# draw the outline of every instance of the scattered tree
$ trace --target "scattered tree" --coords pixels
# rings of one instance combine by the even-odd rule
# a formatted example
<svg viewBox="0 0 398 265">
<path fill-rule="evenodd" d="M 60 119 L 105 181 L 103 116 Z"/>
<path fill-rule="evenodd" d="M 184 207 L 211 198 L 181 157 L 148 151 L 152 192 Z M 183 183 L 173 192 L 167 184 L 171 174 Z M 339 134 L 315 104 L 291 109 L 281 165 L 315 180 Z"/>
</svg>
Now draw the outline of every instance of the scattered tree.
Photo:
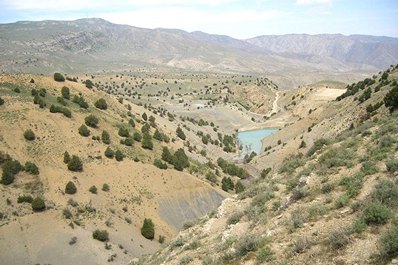
<svg viewBox="0 0 398 265">
<path fill-rule="evenodd" d="M 109 235 L 107 231 L 106 230 L 102 230 L 96 229 L 93 233 L 93 238 L 102 242 L 105 242 L 109 240 Z"/>
<path fill-rule="evenodd" d="M 79 127 L 78 131 L 81 136 L 88 137 L 90 135 L 90 131 L 87 127 L 87 126 L 83 124 Z"/>
<path fill-rule="evenodd" d="M 61 74 L 57 72 L 58 73 L 54 73 L 54 80 L 58 82 L 64 82 L 65 80 L 64 76 Z"/>
<path fill-rule="evenodd" d="M 118 149 L 117 151 L 116 149 L 115 155 L 115 159 L 118 161 L 122 161 L 124 157 L 124 154 Z"/>
<path fill-rule="evenodd" d="M 108 158 L 113 158 L 114 156 L 115 155 L 113 150 L 108 146 L 106 150 L 105 151 L 105 156 Z"/>
<path fill-rule="evenodd" d="M 143 225 L 141 229 L 141 234 L 147 239 L 153 240 L 155 232 L 154 229 L 154 224 L 150 218 L 145 218 L 144 221 Z"/>
<path fill-rule="evenodd" d="M 179 126 L 176 131 L 177 135 L 180 139 L 185 140 L 186 138 L 186 136 L 183 131 Z"/>
<path fill-rule="evenodd" d="M 68 87 L 64 86 L 63 86 L 61 90 L 62 97 L 65 99 L 70 99 L 70 89 Z"/>
<path fill-rule="evenodd" d="M 32 208 L 33 211 L 37 212 L 45 210 L 46 206 L 45 207 L 45 203 L 43 199 L 39 197 L 36 197 L 32 202 L 31 204 Z"/>
<path fill-rule="evenodd" d="M 72 181 L 69 181 L 66 185 L 65 189 L 65 193 L 68 194 L 75 194 L 77 191 L 77 189 L 75 185 Z"/>
<path fill-rule="evenodd" d="M 95 116 L 91 114 L 89 116 L 85 117 L 85 124 L 90 127 L 95 128 L 96 128 L 99 122 L 99 119 Z"/>
<path fill-rule="evenodd" d="M 31 141 L 35 140 L 35 136 L 34 132 L 30 129 L 26 129 L 28 130 L 25 130 L 24 134 L 24 138 L 29 141 Z"/>
<path fill-rule="evenodd" d="M 97 109 L 106 110 L 107 108 L 107 104 L 105 100 L 106 99 L 101 98 L 95 102 L 95 107 L 99 108 Z"/>
<path fill-rule="evenodd" d="M 109 144 L 111 143 L 110 138 L 110 136 L 108 132 L 104 130 L 103 131 L 101 137 L 103 143 L 105 144 Z"/>
<path fill-rule="evenodd" d="M 83 166 L 82 162 L 78 156 L 74 155 L 73 154 L 70 160 L 67 165 L 67 166 L 70 171 L 74 171 L 74 172 L 78 171 L 82 171 L 83 170 Z"/>
</svg>

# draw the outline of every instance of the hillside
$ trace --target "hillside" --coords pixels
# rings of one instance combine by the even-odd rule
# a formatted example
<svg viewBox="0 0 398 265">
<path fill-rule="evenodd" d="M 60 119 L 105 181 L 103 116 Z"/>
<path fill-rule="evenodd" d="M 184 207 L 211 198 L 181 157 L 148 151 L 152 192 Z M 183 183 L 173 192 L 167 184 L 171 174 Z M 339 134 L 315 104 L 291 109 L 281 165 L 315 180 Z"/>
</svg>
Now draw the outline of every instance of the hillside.
<svg viewBox="0 0 398 265">
<path fill-rule="evenodd" d="M 52 74 L 54 70 L 72 74 L 83 73 L 98 73 L 104 71 L 122 71 L 131 69 L 160 70 L 169 72 L 182 71 L 210 72 L 215 73 L 261 74 L 267 76 L 280 86 L 289 88 L 322 80 L 330 79 L 345 82 L 362 79 L 373 71 L 387 67 L 398 59 L 396 51 L 397 43 L 395 38 L 364 36 L 319 35 L 314 36 L 300 35 L 295 36 L 259 37 L 247 40 L 239 40 L 226 36 L 213 35 L 200 32 L 189 33 L 181 30 L 163 29 L 146 29 L 114 24 L 101 19 L 81 19 L 73 21 L 42 21 L 36 22 L 26 21 L 0 25 L 0 62 L 2 72 L 25 73 L 39 73 Z"/>
<path fill-rule="evenodd" d="M 219 209 L 198 220 L 196 225 L 180 232 L 176 238 L 159 252 L 141 259 L 132 264 L 396 264 L 398 255 L 398 186 L 397 179 L 398 167 L 397 138 L 398 134 L 397 119 L 398 65 L 371 77 L 350 85 L 334 100 L 309 111 L 305 104 L 309 97 L 322 98 L 320 87 L 341 86 L 330 82 L 317 84 L 292 91 L 290 95 L 281 95 L 279 112 L 273 116 L 282 115 L 289 109 L 295 119 L 278 132 L 264 140 L 263 147 L 272 146 L 255 158 L 249 163 L 264 171 L 244 192 L 224 200 Z M 282 140 L 276 144 L 276 138 Z"/>
<path fill-rule="evenodd" d="M 125 264 L 133 258 L 145 254 L 152 253 L 160 247 L 159 241 L 169 241 L 185 224 L 198 218 L 215 208 L 229 195 L 205 178 L 206 172 L 215 172 L 204 164 L 207 160 L 198 154 L 200 150 L 191 150 L 176 134 L 177 124 L 161 114 L 117 98 L 88 85 L 68 80 L 57 82 L 51 77 L 32 75 L 0 75 L 0 160 L 2 177 L 0 211 L 0 248 L 9 250 L 2 253 L 2 262 L 6 264 L 29 264 L 33 263 L 54 264 L 104 264 L 108 260 L 114 260 L 119 264 Z M 148 240 L 142 236 L 140 230 L 145 218 L 150 218 L 155 225 L 155 240 Z M 93 233 L 96 229 L 107 230 L 110 241 L 102 242 L 93 239 Z M 165 147 L 171 152 L 172 160 L 160 162 Z M 40 198 L 46 204 L 41 207 Z M 70 155 L 68 160 L 65 155 L 66 151 Z M 192 138 L 191 133 L 185 132 Z"/>
</svg>

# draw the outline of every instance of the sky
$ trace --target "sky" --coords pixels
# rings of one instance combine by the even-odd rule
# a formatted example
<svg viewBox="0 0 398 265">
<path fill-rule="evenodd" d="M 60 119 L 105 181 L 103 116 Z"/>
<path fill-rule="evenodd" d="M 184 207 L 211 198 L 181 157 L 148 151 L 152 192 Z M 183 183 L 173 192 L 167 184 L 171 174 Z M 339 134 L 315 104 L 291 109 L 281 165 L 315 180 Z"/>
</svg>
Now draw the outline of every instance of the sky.
<svg viewBox="0 0 398 265">
<path fill-rule="evenodd" d="M 398 0 L 205 0 L 199 1 L 189 0 L 39 0 L 0 0 L 0 23 L 10 23 L 18 21 L 63 20 L 70 20 L 95 17 L 102 18 L 114 23 L 146 28 L 171 28 L 189 31 L 201 31 L 214 34 L 228 35 L 235 38 L 243 39 L 263 35 L 278 35 L 296 33 L 318 34 L 325 33 L 340 33 L 345 35 L 358 34 L 398 37 Z"/>
</svg>

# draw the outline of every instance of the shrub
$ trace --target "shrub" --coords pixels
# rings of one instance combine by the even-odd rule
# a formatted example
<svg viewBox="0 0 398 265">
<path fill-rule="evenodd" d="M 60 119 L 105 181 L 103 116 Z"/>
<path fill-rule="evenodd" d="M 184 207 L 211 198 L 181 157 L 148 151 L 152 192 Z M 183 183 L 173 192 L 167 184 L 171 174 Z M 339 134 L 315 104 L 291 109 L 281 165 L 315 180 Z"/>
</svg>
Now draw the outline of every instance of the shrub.
<svg viewBox="0 0 398 265">
<path fill-rule="evenodd" d="M 206 175 L 206 179 L 213 183 L 217 183 L 217 176 L 212 172 L 208 172 Z"/>
<path fill-rule="evenodd" d="M 118 161 L 122 161 L 124 157 L 124 155 L 118 148 L 115 153 L 115 159 Z"/>
<path fill-rule="evenodd" d="M 69 153 L 66 151 L 65 150 L 64 155 L 63 162 L 66 164 L 68 164 L 71 158 L 70 157 Z"/>
<path fill-rule="evenodd" d="M 363 172 L 365 176 L 368 175 L 372 175 L 378 172 L 378 168 L 374 162 L 370 161 L 365 161 L 367 162 L 362 163 L 361 170 L 361 172 Z"/>
<path fill-rule="evenodd" d="M 392 112 L 396 109 L 398 109 L 398 86 L 396 86 L 388 92 L 385 96 L 384 99 L 384 103 L 387 108 L 389 108 L 390 112 Z"/>
<path fill-rule="evenodd" d="M 242 184 L 240 180 L 238 180 L 235 185 L 235 193 L 237 194 L 243 192 L 245 189 L 244 185 Z"/>
<path fill-rule="evenodd" d="M 176 131 L 177 135 L 180 139 L 185 140 L 186 138 L 186 136 L 183 131 L 179 126 Z"/>
<path fill-rule="evenodd" d="M 121 127 L 120 127 L 118 132 L 119 136 L 123 137 L 127 137 L 129 136 L 129 132 L 127 128 L 123 126 Z"/>
<path fill-rule="evenodd" d="M 84 83 L 85 83 L 86 87 L 90 89 L 93 88 L 94 84 L 93 83 L 91 80 L 87 79 Z"/>
<path fill-rule="evenodd" d="M 103 131 L 101 137 L 103 143 L 105 144 L 109 144 L 111 143 L 110 138 L 110 136 L 108 132 L 104 130 Z"/>
<path fill-rule="evenodd" d="M 128 146 L 132 146 L 134 143 L 134 139 L 130 136 L 125 139 L 120 141 L 120 143 L 125 145 Z"/>
<path fill-rule="evenodd" d="M 83 166 L 82 162 L 78 156 L 74 155 L 73 154 L 70 160 L 67 165 L 67 166 L 70 171 L 74 171 L 74 172 L 78 171 L 82 171 L 83 170 Z"/>
<path fill-rule="evenodd" d="M 309 149 L 306 155 L 308 157 L 312 156 L 315 153 L 323 147 L 323 146 L 328 144 L 328 141 L 325 139 L 321 138 L 314 142 L 313 146 Z"/>
<path fill-rule="evenodd" d="M 36 197 L 32 202 L 31 204 L 32 208 L 33 211 L 37 212 L 45 210 L 46 206 L 45 207 L 45 203 L 43 199 L 39 197 Z"/>
<path fill-rule="evenodd" d="M 64 76 L 61 74 L 57 72 L 58 73 L 54 73 L 54 80 L 58 82 L 64 82 L 65 80 Z"/>
<path fill-rule="evenodd" d="M 134 140 L 138 142 L 141 142 L 142 138 L 142 135 L 138 132 L 134 132 L 133 137 Z"/>
<path fill-rule="evenodd" d="M 270 168 L 266 168 L 268 169 L 263 169 L 261 173 L 261 178 L 265 179 L 269 173 L 270 173 L 272 169 Z"/>
<path fill-rule="evenodd" d="M 238 223 L 243 215 L 243 213 L 241 212 L 236 212 L 232 214 L 231 214 L 228 219 L 227 222 L 228 225 L 234 224 Z"/>
<path fill-rule="evenodd" d="M 33 163 L 29 161 L 28 160 L 25 164 L 25 172 L 26 172 L 33 175 L 38 175 L 39 173 L 39 168 Z"/>
<path fill-rule="evenodd" d="M 143 224 L 142 229 L 141 227 L 141 232 L 142 236 L 143 236 L 147 239 L 153 240 L 155 232 L 154 229 L 154 224 L 150 218 L 145 218 Z"/>
<path fill-rule="evenodd" d="M 94 185 L 90 187 L 89 190 L 91 193 L 96 194 L 97 194 L 97 187 Z"/>
<path fill-rule="evenodd" d="M 357 219 L 353 224 L 352 227 L 352 231 L 356 233 L 360 233 L 364 231 L 365 229 L 366 231 L 367 225 L 363 219 L 361 218 Z"/>
<path fill-rule="evenodd" d="M 301 237 L 297 239 L 293 242 L 293 252 L 296 253 L 303 253 L 303 252 L 311 247 L 311 242 L 307 239 L 309 238 L 303 237 Z"/>
<path fill-rule="evenodd" d="M 148 133 L 144 133 L 143 136 L 142 143 L 142 147 L 145 149 L 147 149 L 152 150 L 153 149 L 153 145 L 152 138 Z"/>
<path fill-rule="evenodd" d="M 348 195 L 344 194 L 337 198 L 335 204 L 336 208 L 341 208 L 347 205 L 348 205 L 350 199 Z"/>
<path fill-rule="evenodd" d="M 247 236 L 243 236 L 236 244 L 236 254 L 239 256 L 243 256 L 250 252 L 256 251 L 258 248 L 260 244 L 260 237 L 255 235 L 245 235 Z"/>
<path fill-rule="evenodd" d="M 133 126 L 131 127 L 135 128 L 135 123 L 134 119 L 129 119 L 129 122 L 128 122 L 130 126 Z"/>
<path fill-rule="evenodd" d="M 164 163 L 160 160 L 159 159 L 155 159 L 154 161 L 154 165 L 160 169 L 166 169 L 168 168 L 166 163 Z"/>
<path fill-rule="evenodd" d="M 398 171 L 398 161 L 397 159 L 394 159 L 387 161 L 386 164 L 387 171 L 392 173 Z"/>
<path fill-rule="evenodd" d="M 160 244 L 164 243 L 165 239 L 165 236 L 159 235 L 158 241 Z"/>
<path fill-rule="evenodd" d="M 25 130 L 24 134 L 24 138 L 29 141 L 31 141 L 35 140 L 35 136 L 34 132 L 30 129 L 26 129 L 28 130 Z"/>
<path fill-rule="evenodd" d="M 69 181 L 66 185 L 65 189 L 65 193 L 68 194 L 75 194 L 77 191 L 77 189 L 75 185 L 72 181 Z"/>
<path fill-rule="evenodd" d="M 143 120 L 146 121 L 147 121 L 148 118 L 146 113 L 144 112 L 142 115 Z"/>
<path fill-rule="evenodd" d="M 398 226 L 393 226 L 392 228 L 387 231 L 381 236 L 380 241 L 381 251 L 381 255 L 387 258 L 391 258 L 396 257 L 398 256 Z"/>
<path fill-rule="evenodd" d="M 349 238 L 346 231 L 342 230 L 334 230 L 329 234 L 328 241 L 328 245 L 334 250 L 336 250 L 344 248 L 349 242 Z"/>
<path fill-rule="evenodd" d="M 153 135 L 153 138 L 159 141 L 163 141 L 163 134 L 157 129 L 156 129 Z"/>
<path fill-rule="evenodd" d="M 105 191 L 106 192 L 110 190 L 110 188 L 108 184 L 104 183 L 102 187 L 102 191 Z"/>
<path fill-rule="evenodd" d="M 102 110 L 106 110 L 107 108 L 107 104 L 105 100 L 106 99 L 101 98 L 100 99 L 96 101 L 94 105 L 95 105 L 95 107 Z"/>
<path fill-rule="evenodd" d="M 388 205 L 394 205 L 398 203 L 398 189 L 396 184 L 392 181 L 387 179 L 383 179 L 376 185 L 374 190 L 372 194 L 373 199 L 383 204 Z"/>
<path fill-rule="evenodd" d="M 79 127 L 78 131 L 81 136 L 88 137 L 90 135 L 90 131 L 87 127 L 87 126 L 83 124 Z"/>
<path fill-rule="evenodd" d="M 374 203 L 369 203 L 365 208 L 363 212 L 363 219 L 365 223 L 369 225 L 372 224 L 378 225 L 380 224 L 384 224 L 389 220 L 391 216 L 391 212 L 389 208 L 383 205 L 379 202 L 372 202 Z"/>
<path fill-rule="evenodd" d="M 63 98 L 66 99 L 70 99 L 70 91 L 68 87 L 64 86 L 63 88 L 62 86 L 61 93 Z"/>
<path fill-rule="evenodd" d="M 187 156 L 182 148 L 180 148 L 174 153 L 172 161 L 174 166 L 176 170 L 182 171 L 185 168 L 189 167 L 189 161 Z"/>
<path fill-rule="evenodd" d="M 0 97 L 0 106 L 4 104 L 5 101 L 3 101 L 5 100 Z"/>
<path fill-rule="evenodd" d="M 329 183 L 324 183 L 321 188 L 322 193 L 330 193 L 333 189 L 333 185 Z"/>
<path fill-rule="evenodd" d="M 106 150 L 105 149 L 105 153 L 104 153 L 107 158 L 111 158 L 111 160 L 114 156 L 114 151 L 108 146 Z"/>
<path fill-rule="evenodd" d="M 274 259 L 272 250 L 267 246 L 264 247 L 259 249 L 258 249 L 256 253 L 258 263 L 263 264 L 265 262 L 269 262 L 273 260 Z"/>
<path fill-rule="evenodd" d="M 102 242 L 105 242 L 109 240 L 109 235 L 107 231 L 106 230 L 102 230 L 96 229 L 93 233 L 93 238 Z"/>
<path fill-rule="evenodd" d="M 89 116 L 85 117 L 85 124 L 90 127 L 95 128 L 96 128 L 99 122 L 99 119 L 95 116 L 91 114 Z"/>
<path fill-rule="evenodd" d="M 82 96 L 79 96 L 75 95 L 72 100 L 72 102 L 76 103 L 77 104 L 82 108 L 87 109 L 89 107 L 88 104 Z"/>
<path fill-rule="evenodd" d="M 67 208 L 63 210 L 63 215 L 65 218 L 66 219 L 71 219 L 73 215 L 72 214 L 69 209 L 68 210 Z"/>
<path fill-rule="evenodd" d="M 7 185 L 12 184 L 15 178 L 15 175 L 19 173 L 22 169 L 22 167 L 18 160 L 13 160 L 10 158 L 9 158 L 5 160 L 2 165 L 2 171 L 3 169 L 1 182 L 3 185 Z"/>
<path fill-rule="evenodd" d="M 26 202 L 28 203 L 32 203 L 33 199 L 34 198 L 30 195 L 20 195 L 17 200 L 18 203 L 22 203 Z"/>
</svg>

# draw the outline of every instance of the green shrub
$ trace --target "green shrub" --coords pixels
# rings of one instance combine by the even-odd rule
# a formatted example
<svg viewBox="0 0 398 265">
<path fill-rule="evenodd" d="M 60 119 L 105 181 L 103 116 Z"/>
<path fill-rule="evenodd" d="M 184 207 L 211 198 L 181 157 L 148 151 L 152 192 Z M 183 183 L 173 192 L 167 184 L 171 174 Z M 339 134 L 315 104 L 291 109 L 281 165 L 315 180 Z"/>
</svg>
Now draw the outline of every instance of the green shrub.
<svg viewBox="0 0 398 265">
<path fill-rule="evenodd" d="M 108 146 L 104 153 L 106 157 L 112 159 L 114 156 L 114 151 Z"/>
<path fill-rule="evenodd" d="M 89 190 L 91 193 L 96 194 L 97 194 L 97 187 L 94 185 L 90 187 Z"/>
<path fill-rule="evenodd" d="M 5 101 L 3 101 L 5 100 L 0 97 L 0 106 L 4 104 Z"/>
<path fill-rule="evenodd" d="M 65 99 L 70 99 L 70 91 L 68 87 L 64 86 L 63 86 L 61 90 L 62 97 Z"/>
<path fill-rule="evenodd" d="M 129 136 L 129 132 L 127 128 L 123 126 L 121 127 L 120 127 L 118 132 L 119 136 L 123 137 L 127 137 Z"/>
<path fill-rule="evenodd" d="M 70 160 L 67 165 L 67 166 L 70 171 L 74 171 L 74 172 L 78 171 L 82 171 L 83 170 L 83 166 L 82 162 L 78 156 L 74 155 L 73 154 Z"/>
<path fill-rule="evenodd" d="M 380 224 L 384 224 L 390 219 L 391 215 L 391 210 L 387 207 L 383 205 L 379 202 L 372 202 L 367 205 L 364 209 L 362 219 L 363 217 L 364 222 L 369 225 L 372 224 L 378 225 Z"/>
<path fill-rule="evenodd" d="M 208 172 L 206 175 L 206 179 L 213 183 L 217 183 L 217 176 L 212 172 Z"/>
<path fill-rule="evenodd" d="M 309 241 L 307 237 L 301 237 L 295 240 L 294 239 L 293 246 L 293 252 L 296 253 L 303 253 L 303 252 L 311 247 L 311 244 L 310 239 Z"/>
<path fill-rule="evenodd" d="M 398 226 L 393 226 L 393 227 L 384 233 L 383 234 L 380 239 L 381 253 L 382 256 L 388 258 L 393 258 L 398 256 Z"/>
<path fill-rule="evenodd" d="M 168 147 L 164 146 L 166 147 L 163 147 L 162 154 L 162 160 L 171 164 L 173 164 L 173 157 Z"/>
<path fill-rule="evenodd" d="M 144 149 L 148 149 L 151 150 L 153 149 L 153 145 L 152 138 L 148 133 L 144 133 L 143 135 L 142 144 L 141 144 Z"/>
<path fill-rule="evenodd" d="M 390 112 L 392 112 L 396 109 L 398 109 L 398 86 L 396 86 L 390 90 L 385 96 L 384 99 L 384 103 L 387 108 L 389 108 Z"/>
<path fill-rule="evenodd" d="M 46 206 L 45 207 L 45 203 L 43 199 L 39 197 L 36 197 L 32 202 L 31 204 L 32 208 L 33 211 L 37 212 L 45 210 Z"/>
<path fill-rule="evenodd" d="M 345 195 L 342 195 L 336 199 L 335 204 L 336 208 L 341 208 L 347 205 L 348 205 L 350 198 L 348 195 L 344 194 Z"/>
<path fill-rule="evenodd" d="M 72 214 L 70 210 L 66 208 L 66 209 L 63 210 L 63 215 L 65 218 L 66 219 L 71 219 L 73 215 Z"/>
<path fill-rule="evenodd" d="M 77 104 L 82 108 L 86 109 L 90 106 L 88 104 L 83 97 L 84 96 L 79 96 L 75 95 L 72 100 L 72 102 L 76 103 Z"/>
<path fill-rule="evenodd" d="M 70 157 L 69 153 L 66 151 L 64 153 L 63 162 L 66 164 L 68 164 L 71 158 Z"/>
<path fill-rule="evenodd" d="M 255 235 L 245 235 L 236 242 L 236 254 L 239 256 L 243 256 L 250 252 L 253 252 L 257 250 L 260 244 L 261 240 L 259 236 Z"/>
<path fill-rule="evenodd" d="M 99 120 L 95 115 L 90 114 L 89 116 L 85 117 L 85 124 L 90 127 L 95 128 L 98 126 Z"/>
<path fill-rule="evenodd" d="M 92 235 L 94 239 L 98 240 L 102 242 L 105 242 L 109 240 L 109 234 L 106 230 L 102 230 L 96 229 L 93 233 Z"/>
<path fill-rule="evenodd" d="M 102 191 L 108 192 L 110 189 L 109 185 L 105 183 L 104 183 L 102 187 Z"/>
<path fill-rule="evenodd" d="M 135 127 L 135 123 L 134 119 L 129 119 L 129 125 L 133 127 L 134 129 Z"/>
<path fill-rule="evenodd" d="M 127 138 L 123 140 L 123 138 L 120 142 L 120 143 L 125 145 L 128 146 L 132 146 L 134 143 L 134 139 L 130 136 L 128 137 Z"/>
<path fill-rule="evenodd" d="M 174 165 L 175 169 L 181 171 L 185 168 L 189 167 L 189 161 L 188 157 L 185 153 L 185 151 L 181 148 L 179 148 L 174 154 L 173 156 L 172 163 Z"/>
<path fill-rule="evenodd" d="M 384 180 L 379 181 L 377 185 L 375 187 L 372 193 L 372 198 L 377 201 L 383 204 L 388 205 L 396 205 L 398 202 L 398 188 L 396 184 L 392 181 L 387 179 L 382 179 Z"/>
<path fill-rule="evenodd" d="M 186 136 L 183 131 L 179 126 L 176 131 L 177 135 L 180 139 L 185 140 L 186 138 Z"/>
<path fill-rule="evenodd" d="M 335 230 L 331 232 L 328 237 L 328 245 L 334 250 L 338 250 L 343 248 L 349 243 L 349 239 L 347 231 L 341 230 Z"/>
<path fill-rule="evenodd" d="M 27 202 L 28 203 L 32 203 L 33 199 L 34 198 L 30 195 L 20 195 L 17 200 L 18 203 L 23 203 Z"/>
<path fill-rule="evenodd" d="M 279 172 L 282 173 L 293 174 L 296 168 L 300 167 L 300 166 L 304 165 L 305 161 L 303 157 L 300 155 L 292 155 L 284 160 L 283 163 L 280 168 Z"/>
<path fill-rule="evenodd" d="M 325 194 L 326 193 L 330 193 L 333 189 L 333 185 L 329 183 L 324 183 L 323 185 L 322 183 L 321 192 Z"/>
<path fill-rule="evenodd" d="M 265 179 L 271 171 L 273 169 L 270 168 L 266 168 L 268 169 L 263 169 L 261 173 L 261 178 Z"/>
<path fill-rule="evenodd" d="M 90 89 L 94 87 L 94 85 L 92 81 L 88 79 L 85 81 L 84 82 L 86 86 L 86 87 Z"/>
<path fill-rule="evenodd" d="M 69 181 L 66 185 L 65 189 L 65 193 L 68 194 L 75 194 L 77 191 L 77 189 L 75 185 L 72 181 Z"/>
<path fill-rule="evenodd" d="M 95 107 L 102 110 L 106 110 L 107 108 L 107 104 L 105 100 L 106 99 L 101 98 L 100 99 L 96 101 L 94 105 L 95 105 Z"/>
<path fill-rule="evenodd" d="M 64 82 L 65 80 L 64 76 L 61 74 L 57 72 L 58 73 L 54 73 L 54 80 L 58 82 Z"/>
<path fill-rule="evenodd" d="M 39 168 L 36 166 L 37 165 L 29 161 L 28 160 L 25 164 L 25 172 L 26 172 L 33 175 L 38 175 L 39 173 Z"/>
<path fill-rule="evenodd" d="M 142 135 L 138 132 L 134 132 L 133 137 L 134 140 L 138 142 L 141 142 L 142 138 Z"/>
<path fill-rule="evenodd" d="M 19 161 L 15 160 L 10 159 L 12 158 L 7 157 L 4 161 L 2 165 L 2 171 L 3 169 L 1 183 L 4 185 L 8 185 L 14 182 L 15 176 L 16 175 L 22 170 L 22 166 Z"/>
<path fill-rule="evenodd" d="M 146 113 L 144 112 L 142 115 L 143 120 L 146 121 L 147 121 L 148 118 Z"/>
<path fill-rule="evenodd" d="M 267 246 L 266 246 L 257 250 L 256 254 L 257 258 L 257 262 L 261 264 L 272 261 L 274 259 L 272 250 Z"/>
<path fill-rule="evenodd" d="M 150 129 L 150 125 L 147 123 L 146 123 L 142 126 L 141 131 L 143 134 L 148 133 L 149 133 Z"/>
<path fill-rule="evenodd" d="M 238 194 L 244 191 L 245 190 L 245 186 L 242 184 L 240 180 L 238 180 L 235 185 L 235 193 Z"/>
<path fill-rule="evenodd" d="M 154 133 L 153 138 L 159 141 L 163 141 L 163 135 L 157 128 Z"/>
<path fill-rule="evenodd" d="M 88 137 L 90 135 L 90 131 L 87 127 L 87 126 L 83 124 L 79 127 L 78 131 L 81 136 Z"/>
<path fill-rule="evenodd" d="M 240 220 L 243 215 L 243 213 L 241 212 L 235 212 L 231 214 L 228 219 L 227 222 L 228 225 L 235 224 L 237 224 Z"/>
<path fill-rule="evenodd" d="M 154 161 L 154 165 L 160 169 L 166 169 L 168 168 L 166 163 L 164 163 L 159 159 L 155 159 Z"/>
<path fill-rule="evenodd" d="M 122 161 L 124 157 L 124 155 L 118 148 L 115 153 L 115 159 L 118 161 Z"/>
<path fill-rule="evenodd" d="M 141 234 L 147 239 L 153 240 L 155 232 L 154 229 L 154 224 L 151 219 L 147 218 L 145 218 L 144 221 L 143 225 L 141 229 Z"/>
<path fill-rule="evenodd" d="M 372 175 L 378 172 L 378 168 L 376 164 L 374 162 L 370 161 L 366 161 L 362 163 L 361 170 L 364 174 L 365 176 L 368 175 Z"/>
<path fill-rule="evenodd" d="M 34 132 L 30 129 L 26 129 L 28 130 L 25 130 L 24 134 L 24 138 L 29 141 L 31 141 L 35 140 L 35 137 L 36 139 Z"/>
<path fill-rule="evenodd" d="M 309 149 L 306 155 L 308 157 L 312 156 L 314 154 L 323 147 L 323 146 L 328 144 L 328 141 L 325 139 L 321 138 L 314 142 L 313 146 Z"/>
<path fill-rule="evenodd" d="M 353 224 L 352 227 L 352 231 L 355 233 L 360 233 L 366 230 L 367 226 L 366 222 L 361 218 L 357 219 Z"/>
<path fill-rule="evenodd" d="M 101 137 L 103 143 L 105 144 L 109 144 L 111 143 L 110 138 L 110 136 L 108 132 L 104 130 L 103 131 Z"/>
<path fill-rule="evenodd" d="M 398 171 L 398 161 L 397 159 L 394 159 L 387 161 L 386 164 L 387 171 L 392 173 Z"/>
</svg>

